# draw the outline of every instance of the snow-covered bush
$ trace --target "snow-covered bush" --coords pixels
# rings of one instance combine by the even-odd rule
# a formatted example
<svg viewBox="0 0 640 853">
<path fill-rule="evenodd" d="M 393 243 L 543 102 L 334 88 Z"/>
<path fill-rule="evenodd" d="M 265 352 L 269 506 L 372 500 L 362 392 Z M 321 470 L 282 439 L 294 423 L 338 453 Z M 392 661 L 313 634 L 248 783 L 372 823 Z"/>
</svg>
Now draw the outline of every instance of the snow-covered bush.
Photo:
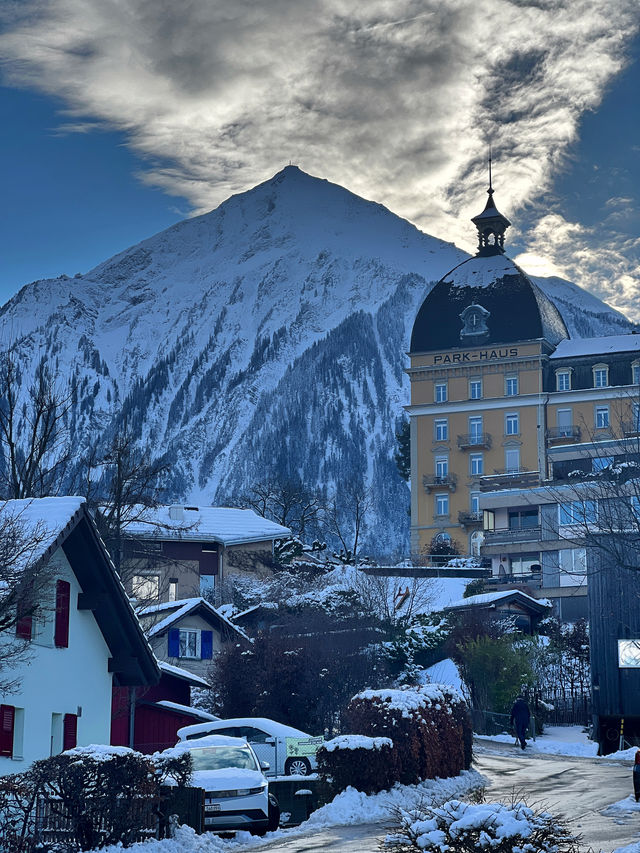
<svg viewBox="0 0 640 853">
<path fill-rule="evenodd" d="M 332 787 L 340 791 L 345 790 L 350 785 L 365 793 L 376 793 L 392 786 L 395 781 L 389 771 L 393 764 L 391 757 L 393 742 L 389 737 L 370 737 L 362 735 L 342 735 L 324 743 L 317 752 L 318 770 L 326 778 L 331 780 Z"/>
<path fill-rule="evenodd" d="M 390 750 L 372 750 L 368 757 L 367 783 L 370 790 L 384 790 L 395 783 L 414 784 L 425 779 L 438 777 L 443 778 L 457 775 L 471 764 L 472 729 L 467 707 L 461 695 L 453 688 L 443 685 L 430 684 L 417 688 L 370 690 L 364 691 L 353 697 L 346 710 L 345 718 L 350 730 L 375 738 L 388 738 L 394 743 Z M 362 781 L 359 768 L 354 768 L 351 778 L 341 778 L 341 784 L 350 784 L 361 790 Z M 330 753 L 325 759 L 326 773 L 332 774 Z"/>
<path fill-rule="evenodd" d="M 162 785 L 170 775 L 174 783 L 186 784 L 191 774 L 190 754 L 167 757 L 147 756 L 124 747 L 94 746 L 76 748 L 55 756 L 37 761 L 24 773 L 0 777 L 0 833 L 2 853 L 26 853 L 41 848 L 48 838 L 47 831 L 54 828 L 66 838 L 56 845 L 58 851 L 88 850 L 117 843 L 127 846 L 146 834 L 155 834 Z"/>
<path fill-rule="evenodd" d="M 579 853 L 579 838 L 573 835 L 565 819 L 539 808 L 531 808 L 523 802 L 474 804 L 462 802 L 454 799 L 436 807 L 425 805 L 412 810 L 397 808 L 393 812 L 399 829 L 386 837 L 383 848 L 391 853 L 410 853 L 414 851 L 433 851 L 437 853 L 476 853 L 484 850 L 493 853 Z"/>
</svg>

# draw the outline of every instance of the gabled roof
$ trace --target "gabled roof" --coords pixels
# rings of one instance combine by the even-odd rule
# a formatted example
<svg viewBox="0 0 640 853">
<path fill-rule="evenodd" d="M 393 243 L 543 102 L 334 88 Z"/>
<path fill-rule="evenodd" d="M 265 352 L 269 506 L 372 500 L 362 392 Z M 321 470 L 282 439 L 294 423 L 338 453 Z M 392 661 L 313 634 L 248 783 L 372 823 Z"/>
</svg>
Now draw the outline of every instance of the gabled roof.
<svg viewBox="0 0 640 853">
<path fill-rule="evenodd" d="M 111 654 L 109 669 L 118 685 L 144 685 L 157 683 L 160 675 L 155 659 L 104 544 L 88 512 L 84 497 L 46 497 L 40 498 L 7 501 L 0 506 L 0 523 L 3 518 L 15 519 L 21 526 L 26 540 L 32 536 L 36 544 L 30 549 L 26 549 L 21 558 L 25 566 L 48 561 L 59 547 L 63 550 L 82 590 L 77 605 L 79 610 L 91 610 Z"/>
<path fill-rule="evenodd" d="M 505 591 L 479 594 L 453 602 L 447 606 L 444 610 L 459 609 L 469 609 L 477 607 L 487 609 L 513 602 L 534 613 L 542 615 L 551 605 L 547 599 L 537 599 L 519 590 L 507 590 Z"/>
<path fill-rule="evenodd" d="M 218 628 L 225 627 L 247 640 L 246 634 L 204 598 L 192 598 L 148 606 L 138 611 L 139 618 L 143 620 L 157 615 L 163 617 L 144 632 L 149 639 L 163 634 L 187 615 L 198 613 L 197 614 Z"/>
<path fill-rule="evenodd" d="M 161 660 L 157 659 L 157 663 L 162 674 L 166 674 L 187 682 L 193 686 L 209 688 L 211 685 L 203 678 L 183 668 L 173 665 Z"/>
<path fill-rule="evenodd" d="M 124 535 L 134 538 L 146 538 L 160 540 L 208 541 L 221 543 L 226 546 L 251 542 L 270 541 L 291 536 L 290 529 L 260 516 L 252 510 L 225 507 L 195 506 L 177 506 L 140 507 L 140 511 L 135 513 L 135 519 L 126 525 Z"/>
</svg>

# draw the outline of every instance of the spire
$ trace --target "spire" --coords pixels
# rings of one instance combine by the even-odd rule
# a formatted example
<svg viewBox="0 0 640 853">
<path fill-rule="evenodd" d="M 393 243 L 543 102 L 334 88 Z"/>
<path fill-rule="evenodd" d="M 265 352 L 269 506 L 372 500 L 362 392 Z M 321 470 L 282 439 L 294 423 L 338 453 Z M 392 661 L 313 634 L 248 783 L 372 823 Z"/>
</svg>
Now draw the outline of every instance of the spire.
<svg viewBox="0 0 640 853">
<path fill-rule="evenodd" d="M 504 253 L 504 235 L 511 222 L 497 210 L 493 197 L 494 193 L 492 182 L 492 157 L 490 148 L 489 157 L 489 181 L 488 198 L 484 210 L 471 220 L 476 226 L 478 233 L 478 251 L 476 256 L 489 256 Z"/>
</svg>

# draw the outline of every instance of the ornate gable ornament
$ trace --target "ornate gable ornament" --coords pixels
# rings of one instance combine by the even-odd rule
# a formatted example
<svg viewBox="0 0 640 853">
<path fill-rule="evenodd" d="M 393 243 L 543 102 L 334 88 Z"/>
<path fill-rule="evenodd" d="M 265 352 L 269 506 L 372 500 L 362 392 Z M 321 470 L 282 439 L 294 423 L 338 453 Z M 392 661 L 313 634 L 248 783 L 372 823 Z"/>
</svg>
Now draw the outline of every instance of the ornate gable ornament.
<svg viewBox="0 0 640 853">
<path fill-rule="evenodd" d="M 481 341 L 489 336 L 489 329 L 487 325 L 487 321 L 491 313 L 478 303 L 472 303 L 463 310 L 459 316 L 463 323 L 463 327 L 460 332 L 460 340 L 473 344 Z"/>
</svg>

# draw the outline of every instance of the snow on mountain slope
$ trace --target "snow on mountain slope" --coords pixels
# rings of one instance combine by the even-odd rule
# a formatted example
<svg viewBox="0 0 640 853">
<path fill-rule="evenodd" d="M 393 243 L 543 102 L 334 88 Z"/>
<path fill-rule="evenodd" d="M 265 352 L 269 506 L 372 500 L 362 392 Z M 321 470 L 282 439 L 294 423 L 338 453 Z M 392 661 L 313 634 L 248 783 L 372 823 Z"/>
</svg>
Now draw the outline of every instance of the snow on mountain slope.
<svg viewBox="0 0 640 853">
<path fill-rule="evenodd" d="M 380 205 L 368 202 L 337 186 L 288 166 L 271 180 L 228 200 L 211 213 L 181 223 L 111 258 L 84 275 L 29 284 L 0 310 L 0 345 L 15 345 L 26 378 L 40 358 L 48 359 L 60 382 L 69 382 L 74 400 L 71 423 L 79 458 L 84 448 L 100 443 L 124 415 L 142 444 L 171 463 L 167 498 L 220 504 L 277 472 L 330 489 L 336 483 L 355 480 L 372 485 L 375 502 L 368 547 L 380 554 L 406 551 L 408 490 L 394 468 L 395 432 L 408 396 L 405 355 L 416 311 L 433 283 L 466 257 L 458 248 L 422 233 Z M 538 280 L 541 287 L 557 302 L 573 334 L 595 335 L 622 332 L 626 321 L 598 300 L 566 282 Z"/>
</svg>

